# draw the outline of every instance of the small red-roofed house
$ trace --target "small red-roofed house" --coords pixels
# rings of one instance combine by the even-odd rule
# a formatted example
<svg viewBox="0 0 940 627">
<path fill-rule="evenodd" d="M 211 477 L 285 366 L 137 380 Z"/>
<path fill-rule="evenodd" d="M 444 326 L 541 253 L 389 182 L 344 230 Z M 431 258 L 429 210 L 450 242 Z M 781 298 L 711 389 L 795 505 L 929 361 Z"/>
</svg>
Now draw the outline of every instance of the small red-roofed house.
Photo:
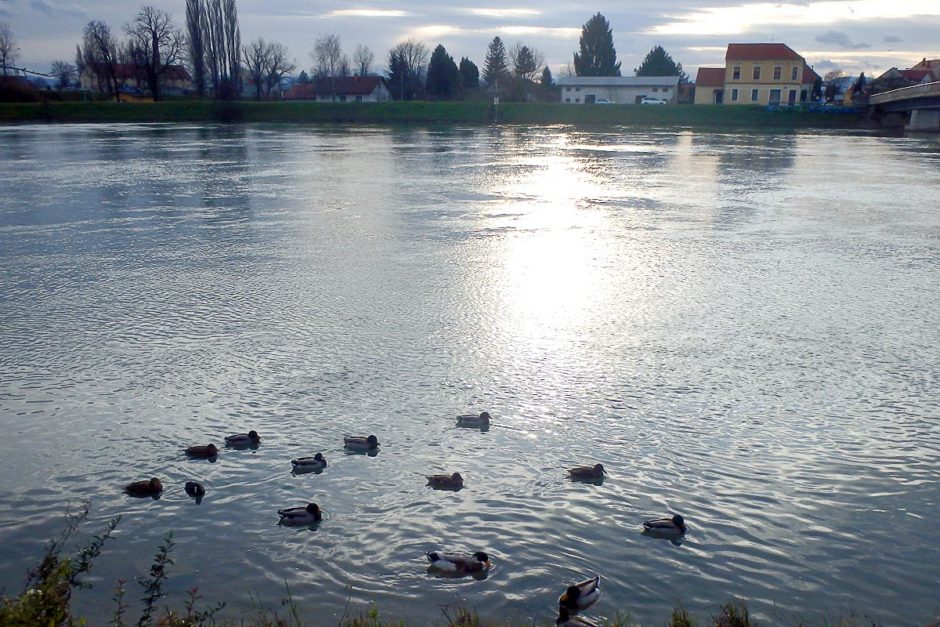
<svg viewBox="0 0 940 627">
<path fill-rule="evenodd" d="M 724 67 L 700 67 L 697 73 L 695 83 L 695 104 L 722 104 L 723 100 L 726 71 Z"/>
</svg>

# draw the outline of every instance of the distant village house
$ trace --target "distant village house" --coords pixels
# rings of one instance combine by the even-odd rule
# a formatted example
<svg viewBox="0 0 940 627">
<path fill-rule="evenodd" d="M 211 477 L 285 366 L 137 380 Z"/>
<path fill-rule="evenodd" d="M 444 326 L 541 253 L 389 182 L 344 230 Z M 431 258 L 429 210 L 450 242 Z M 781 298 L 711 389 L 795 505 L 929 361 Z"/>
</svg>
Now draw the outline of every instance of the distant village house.
<svg viewBox="0 0 940 627">
<path fill-rule="evenodd" d="M 118 92 L 132 100 L 146 98 L 150 96 L 144 69 L 133 64 L 125 63 L 115 64 L 114 69 Z M 186 68 L 181 65 L 175 65 L 167 68 L 161 78 L 162 95 L 186 95 L 192 88 L 192 79 Z M 81 89 L 95 93 L 106 94 L 110 93 L 108 68 L 99 64 L 86 65 L 81 74 L 80 79 Z"/>
<path fill-rule="evenodd" d="M 820 78 L 802 57 L 785 44 L 775 43 L 732 43 L 727 46 L 725 68 L 700 68 L 697 76 L 695 104 L 767 105 L 771 104 L 792 105 L 810 100 L 815 83 Z"/>
<path fill-rule="evenodd" d="M 564 77 L 557 79 L 556 84 L 560 90 L 561 102 L 565 104 L 641 104 L 645 99 L 661 101 L 671 105 L 676 103 L 679 90 L 679 76 L 667 76 L 665 77 Z"/>
<path fill-rule="evenodd" d="M 392 97 L 383 77 L 375 76 L 351 76 L 343 77 L 317 79 L 308 83 L 294 83 L 282 98 L 286 100 L 304 100 L 358 103 L 370 103 L 391 101 Z"/>
</svg>

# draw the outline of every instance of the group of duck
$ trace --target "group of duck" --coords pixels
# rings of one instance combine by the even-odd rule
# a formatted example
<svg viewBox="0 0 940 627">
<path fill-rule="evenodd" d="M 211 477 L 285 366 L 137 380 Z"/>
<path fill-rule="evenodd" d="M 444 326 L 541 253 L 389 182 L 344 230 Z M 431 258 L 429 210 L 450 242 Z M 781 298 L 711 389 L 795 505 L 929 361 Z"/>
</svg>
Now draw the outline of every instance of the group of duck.
<svg viewBox="0 0 940 627">
<path fill-rule="evenodd" d="M 569 586 L 559 598 L 559 613 L 556 624 L 563 627 L 592 626 L 594 622 L 577 614 L 593 605 L 600 597 L 600 576 L 594 577 Z M 466 554 L 431 551 L 426 553 L 430 569 L 444 575 L 457 576 L 486 573 L 492 565 L 488 555 L 482 551 Z M 668 539 L 677 544 L 687 531 L 683 516 L 678 515 L 643 522 L 644 535 Z M 322 520 L 322 511 L 317 503 L 310 502 L 306 505 L 276 510 L 282 525 L 305 525 L 316 524 Z M 153 477 L 148 480 L 135 481 L 126 485 L 124 490 L 129 496 L 158 498 L 164 488 L 160 478 Z M 376 435 L 362 436 L 345 435 L 344 448 L 353 452 L 375 453 L 380 446 Z M 595 482 L 602 481 L 607 473 L 601 463 L 567 469 L 571 480 Z M 448 474 L 427 475 L 427 485 L 437 489 L 458 490 L 465 484 L 459 472 Z M 321 452 L 309 457 L 301 457 L 290 461 L 296 472 L 321 472 L 328 464 Z M 255 430 L 224 437 L 225 446 L 231 448 L 257 447 L 262 439 Z M 478 414 L 457 416 L 457 426 L 488 430 L 491 418 L 487 411 Z M 184 453 L 191 458 L 215 459 L 221 453 L 214 443 L 187 447 Z M 186 481 L 185 493 L 200 500 L 206 493 L 205 486 L 196 481 Z"/>
</svg>

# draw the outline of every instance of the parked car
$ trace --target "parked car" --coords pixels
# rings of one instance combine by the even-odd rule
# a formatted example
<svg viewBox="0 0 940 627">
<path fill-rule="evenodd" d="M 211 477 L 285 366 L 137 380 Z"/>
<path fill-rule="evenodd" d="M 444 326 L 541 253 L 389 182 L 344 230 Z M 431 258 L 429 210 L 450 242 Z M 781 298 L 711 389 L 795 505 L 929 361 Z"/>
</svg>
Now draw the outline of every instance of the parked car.
<svg viewBox="0 0 940 627">
<path fill-rule="evenodd" d="M 603 104 L 607 105 L 612 104 L 614 103 L 608 99 L 602 98 L 595 100 L 595 104 Z"/>
<path fill-rule="evenodd" d="M 655 98 L 645 97 L 641 100 L 641 104 L 646 105 L 664 105 L 667 103 L 663 100 L 660 100 Z"/>
</svg>

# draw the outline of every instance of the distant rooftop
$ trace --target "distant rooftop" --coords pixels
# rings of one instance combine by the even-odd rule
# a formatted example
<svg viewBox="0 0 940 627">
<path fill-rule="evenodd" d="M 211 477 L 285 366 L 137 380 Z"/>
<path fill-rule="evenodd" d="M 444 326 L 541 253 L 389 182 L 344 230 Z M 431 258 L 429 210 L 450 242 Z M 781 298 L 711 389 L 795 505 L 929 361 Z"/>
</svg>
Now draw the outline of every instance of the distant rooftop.
<svg viewBox="0 0 940 627">
<path fill-rule="evenodd" d="M 696 79 L 696 85 L 706 87 L 723 87 L 725 80 L 726 71 L 724 67 L 717 68 L 699 67 Z"/>
<path fill-rule="evenodd" d="M 788 46 L 781 43 L 732 43 L 728 45 L 726 56 L 726 60 L 741 61 L 795 60 L 803 60 L 803 58 Z"/>
<path fill-rule="evenodd" d="M 654 76 L 650 77 L 561 77 L 556 80 L 556 84 L 560 86 L 609 86 L 630 87 L 661 86 L 668 87 L 677 85 L 679 80 L 679 76 Z"/>
</svg>

